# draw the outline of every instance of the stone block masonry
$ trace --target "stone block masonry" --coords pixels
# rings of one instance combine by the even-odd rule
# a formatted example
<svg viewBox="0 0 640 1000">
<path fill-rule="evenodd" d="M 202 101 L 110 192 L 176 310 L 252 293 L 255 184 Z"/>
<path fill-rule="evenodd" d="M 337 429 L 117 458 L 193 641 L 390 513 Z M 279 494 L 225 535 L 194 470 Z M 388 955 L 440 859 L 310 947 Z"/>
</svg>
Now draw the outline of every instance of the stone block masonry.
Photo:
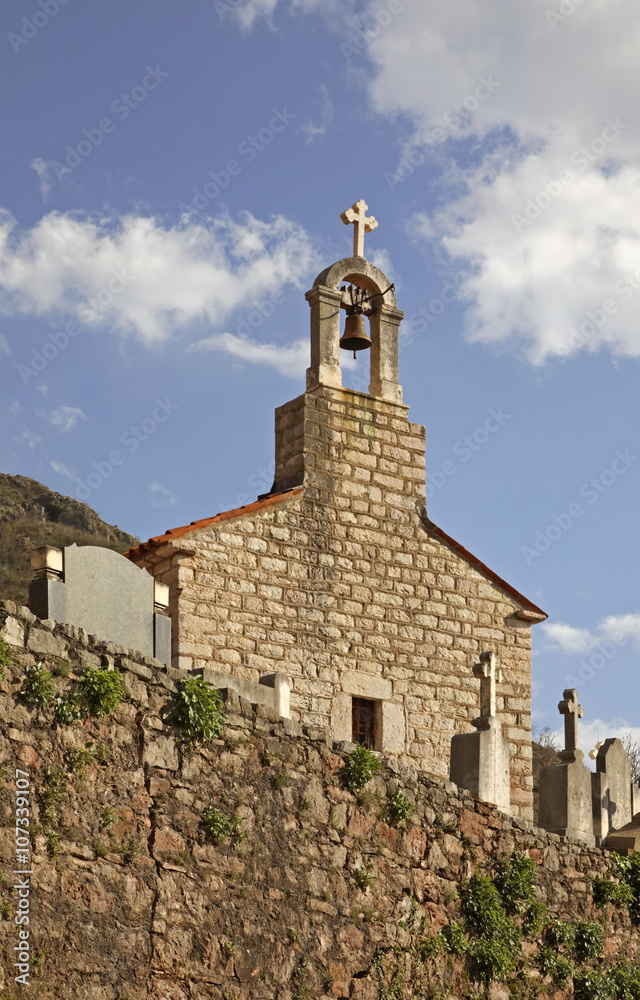
<svg viewBox="0 0 640 1000">
<path fill-rule="evenodd" d="M 537 862 L 536 897 L 562 920 L 602 921 L 606 936 L 604 965 L 638 957 L 638 932 L 624 907 L 597 910 L 593 901 L 594 878 L 614 873 L 607 853 L 574 844 L 503 814 L 443 780 L 424 776 L 408 760 L 387 759 L 382 773 L 367 787 L 375 799 L 367 804 L 348 792 L 341 777 L 345 757 L 332 746 L 328 729 L 302 729 L 264 705 L 252 706 L 232 690 L 225 691 L 227 722 L 222 737 L 193 752 L 181 747 L 163 717 L 181 673 L 129 650 L 94 641 L 80 630 L 37 620 L 27 610 L 0 603 L 0 630 L 13 659 L 0 682 L 0 756 L 0 856 L 3 914 L 15 904 L 12 870 L 15 866 L 15 768 L 28 772 L 33 791 L 31 944 L 39 962 L 32 963 L 31 994 L 41 1000 L 292 1000 L 297 996 L 378 1000 L 380 995 L 374 959 L 378 954 L 399 968 L 404 996 L 426 996 L 446 987 L 452 996 L 471 995 L 464 960 L 449 956 L 418 963 L 421 945 L 449 922 L 461 920 L 458 892 L 461 880 L 519 849 Z M 78 667 L 110 658 L 132 690 L 112 715 L 62 726 L 51 723 L 51 715 L 26 706 L 19 695 L 24 668 L 42 659 L 51 667 L 62 656 Z M 528 941 L 516 987 L 529 975 L 538 997 L 567 1000 L 572 987 L 561 989 L 536 969 L 538 945 Z M 0 991 L 13 996 L 15 923 L 0 920 Z M 240 823 L 242 839 L 226 836 L 215 842 L 204 833 L 203 814 L 209 806 Z M 382 809 L 398 791 L 416 806 L 405 828 L 393 825 Z M 65 786 L 55 805 L 58 821 L 44 818 L 49 768 L 63 775 Z M 72 766 L 73 755 L 90 743 L 99 751 L 83 770 Z M 507 984 L 494 984 L 487 993 L 497 999 L 509 995 Z"/>
<path fill-rule="evenodd" d="M 283 673 L 291 680 L 291 717 L 303 725 L 328 727 L 334 739 L 351 739 L 350 697 L 364 697 L 380 703 L 377 746 L 382 752 L 405 757 L 425 772 L 446 777 L 452 735 L 468 731 L 478 703 L 478 681 L 469 670 L 481 652 L 494 651 L 504 673 L 497 690 L 497 716 L 511 748 L 511 803 L 514 814 L 532 819 L 530 680 L 531 624 L 545 616 L 427 520 L 425 505 L 425 430 L 408 419 L 408 407 L 347 389 L 318 386 L 276 410 L 275 486 L 266 501 L 160 537 L 129 554 L 169 587 L 173 635 L 173 665 L 184 670 L 212 667 L 256 683 L 263 674 Z"/>
</svg>

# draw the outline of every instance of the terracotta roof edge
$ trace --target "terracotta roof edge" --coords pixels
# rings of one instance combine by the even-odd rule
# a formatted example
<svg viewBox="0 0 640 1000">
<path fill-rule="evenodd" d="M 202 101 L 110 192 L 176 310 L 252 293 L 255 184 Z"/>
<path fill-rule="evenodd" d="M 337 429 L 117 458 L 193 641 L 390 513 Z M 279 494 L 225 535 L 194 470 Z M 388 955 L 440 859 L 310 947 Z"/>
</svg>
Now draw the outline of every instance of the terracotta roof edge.
<svg viewBox="0 0 640 1000">
<path fill-rule="evenodd" d="M 548 618 L 548 614 L 538 607 L 463 546 L 436 524 L 425 513 L 422 518 L 424 523 L 430 530 L 453 548 L 459 554 L 468 560 L 497 584 L 500 588 L 504 590 L 524 606 L 523 620 L 529 620 L 533 625 Z"/>
<path fill-rule="evenodd" d="M 302 492 L 302 486 L 264 496 L 264 498 L 243 506 L 219 513 L 210 517 L 192 521 L 189 525 L 179 526 L 168 530 L 160 535 L 149 538 L 146 542 L 142 542 L 123 553 L 124 558 L 132 559 L 161 545 L 176 540 L 201 528 L 205 528 L 212 524 L 261 510 L 275 503 Z"/>
</svg>

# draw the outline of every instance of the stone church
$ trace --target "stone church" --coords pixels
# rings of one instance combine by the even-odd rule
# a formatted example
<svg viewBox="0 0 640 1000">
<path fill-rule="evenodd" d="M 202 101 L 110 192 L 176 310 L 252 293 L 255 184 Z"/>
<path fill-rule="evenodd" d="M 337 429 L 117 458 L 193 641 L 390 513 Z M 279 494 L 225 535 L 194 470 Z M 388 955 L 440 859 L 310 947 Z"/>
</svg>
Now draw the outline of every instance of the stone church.
<svg viewBox="0 0 640 1000">
<path fill-rule="evenodd" d="M 310 309 L 311 355 L 306 392 L 275 410 L 275 478 L 270 492 L 253 503 L 167 531 L 127 552 L 127 557 L 169 588 L 173 666 L 186 670 L 208 668 L 248 682 L 274 684 L 274 676 L 289 678 L 291 717 L 304 725 L 329 727 L 334 740 L 364 742 L 388 756 L 404 756 L 425 772 L 447 776 L 452 735 L 469 731 L 470 721 L 479 713 L 479 682 L 472 669 L 481 653 L 494 653 L 503 677 L 497 687 L 497 715 L 511 747 L 511 809 L 515 816 L 532 819 L 531 732 L 531 627 L 547 615 L 429 519 L 425 497 L 425 428 L 410 421 L 398 377 L 398 333 L 402 318 L 390 280 L 364 257 L 364 235 L 377 225 L 362 200 L 342 215 L 343 221 L 354 225 L 354 253 L 321 272 L 306 295 Z M 370 381 L 368 393 L 343 388 L 340 364 L 341 316 L 344 311 L 347 325 L 342 347 L 369 348 Z"/>
</svg>

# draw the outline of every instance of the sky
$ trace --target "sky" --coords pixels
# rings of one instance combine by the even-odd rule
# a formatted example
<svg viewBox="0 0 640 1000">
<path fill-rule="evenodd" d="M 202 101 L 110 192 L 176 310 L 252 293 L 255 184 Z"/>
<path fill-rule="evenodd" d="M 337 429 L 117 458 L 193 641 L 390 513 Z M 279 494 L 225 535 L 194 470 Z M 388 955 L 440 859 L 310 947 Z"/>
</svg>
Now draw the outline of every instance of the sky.
<svg viewBox="0 0 640 1000">
<path fill-rule="evenodd" d="M 535 726 L 559 729 L 558 702 L 565 687 L 577 687 L 584 710 L 582 745 L 630 730 L 640 738 L 640 538 L 636 522 L 640 476 L 638 381 L 640 365 L 640 137 L 636 79 L 640 53 L 640 14 L 634 0 L 482 0 L 189 0 L 110 0 L 109 5 L 57 0 L 13 0 L 0 8 L 0 106 L 4 126 L 0 154 L 0 468 L 88 502 L 104 519 L 142 538 L 250 502 L 270 488 L 273 472 L 273 408 L 301 394 L 309 358 L 309 311 L 303 295 L 321 269 L 351 252 L 352 237 L 339 214 L 362 197 L 379 224 L 365 241 L 365 254 L 390 277 L 402 310 L 400 372 L 411 419 L 427 427 L 428 516 L 550 615 L 534 628 L 533 685 Z M 344 384 L 366 391 L 368 358 L 344 357 Z"/>
</svg>

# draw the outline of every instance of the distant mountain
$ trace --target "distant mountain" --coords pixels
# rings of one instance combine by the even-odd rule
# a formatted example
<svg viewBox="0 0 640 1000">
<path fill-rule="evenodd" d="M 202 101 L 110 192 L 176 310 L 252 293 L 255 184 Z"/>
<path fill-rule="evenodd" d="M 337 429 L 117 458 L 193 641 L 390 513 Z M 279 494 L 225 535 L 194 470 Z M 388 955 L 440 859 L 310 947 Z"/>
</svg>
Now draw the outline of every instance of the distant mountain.
<svg viewBox="0 0 640 1000">
<path fill-rule="evenodd" d="M 26 477 L 0 473 L 0 599 L 11 600 L 23 605 L 27 605 L 28 585 L 31 578 L 30 553 L 32 548 L 45 544 L 62 546 L 74 543 L 81 545 L 96 545 L 122 552 L 139 543 L 139 539 L 102 520 L 91 507 L 74 499 L 52 491 L 40 483 Z"/>
</svg>

